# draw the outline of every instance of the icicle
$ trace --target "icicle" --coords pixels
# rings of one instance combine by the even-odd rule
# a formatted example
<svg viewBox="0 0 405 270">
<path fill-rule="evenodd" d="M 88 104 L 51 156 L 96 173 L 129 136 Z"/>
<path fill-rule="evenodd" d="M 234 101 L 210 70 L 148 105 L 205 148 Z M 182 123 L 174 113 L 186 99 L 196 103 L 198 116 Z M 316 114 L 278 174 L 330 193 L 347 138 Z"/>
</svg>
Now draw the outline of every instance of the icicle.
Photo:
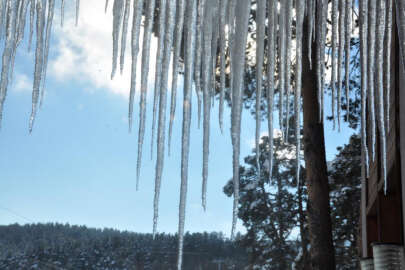
<svg viewBox="0 0 405 270">
<path fill-rule="evenodd" d="M 398 31 L 399 43 L 401 51 L 402 64 L 405 69 L 405 3 L 402 1 L 397 0 L 396 2 L 395 0 L 396 8 L 397 27 Z"/>
<path fill-rule="evenodd" d="M 341 110 L 341 103 L 342 83 L 343 77 L 342 73 L 343 63 L 344 54 L 345 42 L 345 19 L 346 13 L 345 15 L 346 10 L 345 3 L 346 5 L 346 0 L 340 0 L 339 3 L 339 41 L 338 62 L 338 83 L 337 104 L 337 111 L 338 129 L 340 132 L 340 124 L 341 118 L 340 120 Z"/>
<path fill-rule="evenodd" d="M 216 83 L 216 70 L 218 55 L 218 49 L 219 27 L 219 0 L 215 0 L 213 6 L 213 13 L 212 18 L 213 18 L 212 22 L 213 26 L 211 42 L 211 69 L 210 71 L 212 75 L 211 76 L 211 87 L 210 85 L 211 91 L 211 100 L 212 98 L 211 104 L 213 108 L 215 103 Z"/>
<path fill-rule="evenodd" d="M 131 38 L 131 55 L 132 59 L 131 68 L 131 80 L 129 102 L 129 110 L 128 114 L 129 126 L 129 132 L 133 131 L 132 130 L 133 116 L 133 109 L 134 97 L 136 89 L 136 82 L 137 62 L 139 50 L 139 41 L 140 27 L 142 15 L 144 0 L 139 0 L 134 2 L 133 9 L 133 14 Z M 124 61 L 124 53 L 125 47 L 123 50 L 124 43 L 126 43 L 126 38 L 124 42 L 124 35 L 126 35 L 126 30 L 123 30 L 123 37 L 121 47 L 121 72 L 122 72 Z M 124 28 L 126 28 L 125 24 L 129 23 L 128 22 L 128 18 L 124 19 Z M 127 3 L 129 9 L 129 0 Z M 127 11 L 124 12 L 127 13 Z"/>
<path fill-rule="evenodd" d="M 164 38 L 165 30 L 166 8 L 166 4 L 167 0 L 160 0 L 159 4 L 159 19 L 158 24 L 159 28 L 158 41 L 158 46 L 156 56 L 155 80 L 154 90 L 153 109 L 152 131 L 151 144 L 151 158 L 153 158 L 153 149 L 156 124 L 157 106 L 159 101 L 161 80 L 162 66 L 163 55 L 164 47 L 164 42 L 165 42 Z"/>
<path fill-rule="evenodd" d="M 120 71 L 121 75 L 122 75 L 124 67 L 125 57 L 126 46 L 127 40 L 128 25 L 130 10 L 130 0 L 125 0 L 125 5 L 124 12 L 123 23 L 121 39 L 121 45 L 120 64 Z M 134 2 L 138 2 L 140 1 L 136 1 Z"/>
<path fill-rule="evenodd" d="M 36 7 L 35 6 L 36 0 L 31 0 L 30 3 L 30 27 L 29 36 L 28 47 L 28 51 L 30 51 L 32 43 L 33 32 L 34 28 L 35 10 Z"/>
<path fill-rule="evenodd" d="M 212 30 L 213 24 L 210 22 L 213 18 L 213 5 L 215 0 L 207 0 L 204 11 L 203 32 L 203 38 L 202 66 L 203 72 L 202 71 L 203 93 L 203 169 L 202 174 L 203 178 L 202 185 L 202 206 L 205 211 L 206 209 L 206 197 L 208 174 L 209 144 L 210 130 L 210 121 L 211 99 L 211 92 L 210 90 L 212 73 L 210 72 L 211 68 L 210 64 L 211 62 L 211 46 Z"/>
<path fill-rule="evenodd" d="M 179 218 L 178 237 L 179 235 L 178 254 L 177 269 L 182 270 L 183 249 L 184 237 L 185 216 L 188 180 L 188 167 L 189 155 L 190 135 L 191 109 L 191 103 L 193 71 L 193 59 L 195 46 L 196 32 L 196 0 L 189 0 L 187 5 L 185 31 L 186 33 L 185 44 L 187 44 L 186 48 L 185 57 L 184 91 L 183 104 L 183 115 L 182 138 L 182 148 L 181 171 L 181 185 L 179 209 Z"/>
<path fill-rule="evenodd" d="M 202 99 L 201 94 L 202 96 L 201 77 L 201 68 L 202 46 L 202 40 L 203 24 L 205 0 L 200 0 L 198 4 L 197 30 L 196 43 L 196 48 L 195 65 L 194 74 L 195 88 L 196 94 L 198 101 L 198 128 L 200 128 L 202 105 Z"/>
<path fill-rule="evenodd" d="M 258 174 L 260 177 L 260 165 L 259 161 L 260 155 L 260 140 L 261 118 L 261 102 L 262 92 L 263 72 L 264 50 L 265 30 L 266 8 L 266 0 L 257 0 L 257 17 L 256 26 L 257 32 L 256 36 L 257 40 L 256 57 L 256 70 L 257 74 L 256 79 L 257 83 L 256 84 L 257 87 L 256 92 L 256 135 L 255 139 L 256 153 L 256 165 L 258 170 Z"/>
<path fill-rule="evenodd" d="M 317 30 L 316 40 L 317 50 L 316 55 L 317 61 L 316 65 L 317 81 L 318 100 L 319 108 L 319 121 L 322 122 L 323 120 L 323 112 L 324 94 L 323 90 L 324 86 L 324 78 L 325 62 L 324 58 L 325 52 L 326 27 L 327 21 L 327 16 L 328 0 L 318 0 L 317 7 L 316 6 L 317 14 L 317 20 L 316 24 Z"/>
<path fill-rule="evenodd" d="M 269 163 L 269 181 L 272 177 L 273 159 L 273 122 L 274 100 L 274 84 L 275 64 L 276 60 L 275 56 L 276 38 L 276 30 L 277 26 L 276 17 L 277 12 L 276 1 L 269 1 L 268 30 L 268 63 L 267 78 L 268 82 L 267 87 L 267 98 L 268 108 L 267 112 L 268 122 L 269 153 L 268 157 Z"/>
<path fill-rule="evenodd" d="M 382 163 L 382 177 L 384 181 L 384 193 L 387 194 L 387 176 L 386 143 L 385 123 L 384 102 L 384 93 L 383 70 L 384 36 L 385 31 L 386 15 L 386 0 L 378 0 L 377 9 L 377 19 L 376 38 L 375 42 L 376 46 L 376 73 L 377 99 L 378 125 L 380 137 L 380 152 Z"/>
<path fill-rule="evenodd" d="M 173 63 L 172 77 L 171 98 L 170 117 L 168 141 L 168 152 L 170 156 L 173 122 L 175 117 L 176 105 L 177 86 L 177 82 L 179 70 L 179 64 L 180 57 L 181 43 L 183 36 L 184 13 L 185 9 L 185 0 L 178 0 L 177 7 L 175 30 L 174 46 Z"/>
<path fill-rule="evenodd" d="M 228 47 L 230 62 L 229 83 L 230 87 L 229 89 L 230 93 L 229 95 L 231 103 L 232 103 L 232 95 L 233 75 L 233 61 L 232 63 L 233 55 L 233 47 L 235 36 L 235 15 L 237 3 L 237 0 L 229 0 L 228 13 L 228 22 L 229 32 L 228 37 L 229 35 Z"/>
<path fill-rule="evenodd" d="M 13 76 L 15 59 L 16 55 L 17 49 L 19 46 L 24 37 L 25 26 L 26 20 L 26 15 L 28 3 L 29 0 L 21 0 L 17 11 L 15 37 L 15 43 L 11 59 L 11 63 L 9 81 L 13 81 Z"/>
<path fill-rule="evenodd" d="M 368 24 L 368 0 L 359 0 L 360 20 L 360 41 L 361 63 L 361 70 L 364 72 L 361 72 L 361 135 L 363 160 L 365 168 L 365 173 L 366 177 L 369 177 L 369 157 L 367 143 L 367 128 L 366 124 L 367 122 L 366 118 L 367 114 L 367 84 L 368 80 L 367 73 L 368 67 L 367 69 L 368 41 L 368 34 L 367 30 Z"/>
<path fill-rule="evenodd" d="M 150 53 L 151 37 L 154 21 L 154 13 L 156 4 L 155 0 L 149 0 L 148 3 L 145 17 L 145 23 L 143 37 L 142 57 L 141 78 L 140 102 L 139 123 L 138 145 L 137 164 L 137 189 L 139 188 L 140 168 L 141 168 L 143 144 L 145 132 L 146 104 L 146 98 L 148 86 L 149 64 Z"/>
<path fill-rule="evenodd" d="M 285 131 L 285 140 L 288 144 L 289 128 L 290 105 L 290 96 L 291 92 L 290 88 L 291 78 L 291 47 L 292 25 L 292 17 L 291 13 L 293 8 L 293 0 L 287 0 L 286 13 L 285 12 L 286 20 L 286 46 L 285 67 L 285 84 L 286 104 L 286 108 Z"/>
<path fill-rule="evenodd" d="M 158 207 L 159 202 L 161 181 L 163 169 L 164 154 L 165 134 L 166 110 L 168 79 L 168 74 L 170 62 L 173 34 L 174 23 L 176 8 L 176 0 L 167 0 L 167 15 L 165 23 L 166 25 L 164 36 L 164 49 L 162 65 L 161 82 L 160 87 L 159 110 L 158 122 L 157 143 L 157 157 L 156 164 L 155 187 L 154 205 L 153 232 L 154 237 L 157 231 Z M 163 0 L 161 4 L 164 2 Z"/>
<path fill-rule="evenodd" d="M 36 115 L 39 96 L 40 86 L 42 77 L 43 67 L 44 59 L 43 61 L 44 53 L 44 49 L 43 38 L 45 21 L 45 17 L 46 1 L 44 0 L 38 0 L 36 8 L 37 17 L 36 24 L 36 45 L 35 66 L 33 87 L 32 100 L 32 111 L 30 119 L 29 127 L 29 131 L 31 134 Z"/>
<path fill-rule="evenodd" d="M 226 76 L 225 72 L 226 66 L 226 28 L 225 30 L 226 22 L 226 13 L 228 6 L 228 0 L 221 0 L 220 7 L 220 63 L 220 92 L 219 115 L 219 124 L 221 131 L 222 134 L 223 132 L 223 120 L 224 100 L 226 84 Z"/>
<path fill-rule="evenodd" d="M 65 0 L 61 0 L 61 27 L 63 27 L 64 23 L 64 12 Z"/>
<path fill-rule="evenodd" d="M 45 86 L 47 71 L 48 59 L 49 51 L 49 47 L 51 35 L 52 25 L 54 14 L 55 4 L 55 0 L 49 0 L 48 13 L 46 28 L 45 44 L 44 53 L 44 60 L 43 69 L 42 74 L 43 72 L 42 79 L 42 85 L 40 101 L 40 108 L 42 107 L 44 96 L 45 90 Z"/>
<path fill-rule="evenodd" d="M 313 39 L 314 15 L 315 6 L 314 8 L 315 1 L 314 3 L 315 0 L 309 0 L 307 1 L 308 9 L 308 14 L 307 18 L 308 20 L 308 45 L 307 43 L 308 49 L 308 57 L 310 65 L 311 70 L 312 68 L 312 43 Z"/>
<path fill-rule="evenodd" d="M 76 0 L 76 18 L 75 25 L 78 26 L 79 15 L 80 11 L 80 0 Z"/>
<path fill-rule="evenodd" d="M 297 187 L 300 183 L 300 177 L 299 179 L 300 171 L 300 150 L 301 146 L 300 135 L 300 124 L 301 102 L 301 98 L 302 76 L 302 47 L 303 25 L 305 9 L 305 0 L 297 0 L 296 5 L 297 16 L 296 31 L 296 61 L 295 84 L 295 120 L 296 152 L 296 173 Z"/>
<path fill-rule="evenodd" d="M 18 14 L 19 18 L 19 22 L 17 32 L 18 30 L 18 35 L 16 43 L 16 47 L 19 45 L 24 38 L 25 27 L 26 23 L 26 16 L 28 8 L 29 0 L 22 0 L 22 7 L 21 12 L 22 13 Z"/>
<path fill-rule="evenodd" d="M 109 0 L 106 0 L 105 5 L 105 14 L 107 12 Z"/>
<path fill-rule="evenodd" d="M 233 175 L 234 193 L 233 216 L 231 238 L 233 238 L 235 233 L 237 219 L 238 215 L 239 199 L 239 169 L 240 147 L 241 115 L 242 117 L 242 91 L 244 83 L 245 52 L 247 39 L 251 0 L 238 0 L 237 4 L 236 13 L 235 32 L 238 33 L 235 37 L 235 41 L 233 50 L 234 78 L 233 82 L 231 120 L 232 123 L 231 128 L 231 133 L 233 149 Z"/>
<path fill-rule="evenodd" d="M 327 18 L 328 16 L 328 0 L 324 0 L 322 4 L 322 24 L 321 31 L 322 29 L 321 36 L 321 87 L 321 93 L 320 91 L 321 97 L 321 107 L 320 105 L 321 120 L 323 123 L 324 113 L 324 100 L 325 70 L 325 54 L 326 46 L 327 26 L 328 22 Z"/>
<path fill-rule="evenodd" d="M 11 59 L 14 48 L 15 36 L 15 31 L 17 11 L 15 6 L 13 5 L 11 0 L 7 0 L 5 4 L 6 13 L 5 24 L 5 42 L 2 59 L 2 65 L 0 87 L 0 127 L 1 129 L 1 124 L 4 102 L 6 97 L 9 79 L 9 75 L 10 69 Z"/>
<path fill-rule="evenodd" d="M 6 8 L 6 3 L 8 2 L 4 1 L 0 1 L 0 41 L 3 37 L 3 34 L 4 30 L 3 32 L 5 17 L 4 19 L 6 12 L 5 13 Z"/>
<path fill-rule="evenodd" d="M 286 46 L 285 39 L 286 39 L 285 26 L 286 1 L 281 1 L 280 5 L 278 38 L 279 40 L 278 48 L 279 62 L 279 81 L 278 85 L 279 95 L 279 127 L 282 132 L 284 131 L 283 128 L 284 111 L 283 108 L 284 97 L 285 77 L 285 61 L 286 55 L 285 50 L 286 52 L 285 44 Z"/>
<path fill-rule="evenodd" d="M 350 87 L 350 66 L 351 36 L 351 22 L 352 24 L 350 10 L 352 6 L 351 0 L 347 0 L 346 5 L 346 21 L 345 38 L 346 42 L 345 43 L 345 79 L 346 99 L 347 121 L 349 121 L 350 107 L 350 99 L 349 95 Z"/>
<path fill-rule="evenodd" d="M 332 99 L 331 103 L 332 107 L 333 129 L 335 129 L 336 121 L 335 116 L 336 96 L 336 73 L 337 57 L 336 59 L 337 51 L 337 37 L 338 15 L 338 4 L 339 4 L 338 0 L 332 0 L 332 26 L 331 24 L 332 30 L 332 66 L 331 83 L 332 95 Z"/>
<path fill-rule="evenodd" d="M 386 91 L 385 92 L 386 97 L 385 101 L 386 101 L 385 105 L 386 119 L 386 133 L 388 134 L 390 126 L 390 99 L 391 93 L 390 95 L 391 87 L 391 63 L 392 29 L 393 4 L 392 0 L 388 0 L 387 4 L 386 29 L 385 36 L 386 40 L 385 44 L 386 44 L 385 48 L 384 57 L 385 68 L 384 72 L 385 78 L 384 77 Z"/>
<path fill-rule="evenodd" d="M 111 78 L 112 80 L 115 75 L 116 69 L 117 68 L 118 50 L 118 46 L 119 34 L 121 29 L 123 12 L 124 8 L 124 0 L 115 0 L 113 6 L 113 35 L 112 33 L 113 39 L 113 55 L 112 68 Z"/>
<path fill-rule="evenodd" d="M 368 80 L 368 92 L 369 108 L 371 131 L 370 129 L 371 141 L 371 152 L 372 160 L 375 161 L 375 143 L 376 139 L 375 114 L 374 79 L 375 54 L 375 43 L 376 21 L 376 0 L 369 0 L 368 13 L 369 11 L 368 18 L 368 62 L 367 66 Z"/>
</svg>

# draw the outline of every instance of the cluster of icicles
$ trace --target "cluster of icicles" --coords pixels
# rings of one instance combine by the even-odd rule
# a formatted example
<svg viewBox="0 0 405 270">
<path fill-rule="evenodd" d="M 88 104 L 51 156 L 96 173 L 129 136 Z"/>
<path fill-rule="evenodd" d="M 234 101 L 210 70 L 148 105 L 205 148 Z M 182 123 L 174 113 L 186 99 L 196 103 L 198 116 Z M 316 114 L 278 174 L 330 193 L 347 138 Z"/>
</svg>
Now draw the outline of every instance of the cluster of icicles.
<svg viewBox="0 0 405 270">
<path fill-rule="evenodd" d="M 157 232 L 158 208 L 165 149 L 166 120 L 169 68 L 172 62 L 172 73 L 170 112 L 168 139 L 169 153 L 176 102 L 177 84 L 180 70 L 184 73 L 181 169 L 181 183 L 179 221 L 179 254 L 178 269 L 181 269 L 188 171 L 192 91 L 193 87 L 198 100 L 198 122 L 203 116 L 203 164 L 202 205 L 205 210 L 208 171 L 210 121 L 210 112 L 217 89 L 219 93 L 219 122 L 222 131 L 225 92 L 229 91 L 231 103 L 231 136 L 233 148 L 233 168 L 234 200 L 232 236 L 235 230 L 239 196 L 239 167 L 241 118 L 249 23 L 252 10 L 256 10 L 256 112 L 260 114 L 260 107 L 263 91 L 266 91 L 270 146 L 269 153 L 259 153 L 260 131 L 260 116 L 256 117 L 257 163 L 261 154 L 268 155 L 270 178 L 273 158 L 273 115 L 276 93 L 278 98 L 279 126 L 286 136 L 289 132 L 289 116 L 295 115 L 296 148 L 300 149 L 301 78 L 303 57 L 308 57 L 311 62 L 312 42 L 316 43 L 316 62 L 311 64 L 317 73 L 317 90 L 320 108 L 319 122 L 323 122 L 324 92 L 328 88 L 331 92 L 333 122 L 337 121 L 340 128 L 342 94 L 345 89 L 345 100 L 349 108 L 349 91 L 350 45 L 354 13 L 359 16 L 362 86 L 361 117 L 361 128 L 364 162 L 367 173 L 369 158 L 375 159 L 375 145 L 377 128 L 380 136 L 383 176 L 386 180 L 386 147 L 385 136 L 389 121 L 390 62 L 393 0 L 329 0 L 258 0 L 254 2 L 249 0 L 113 0 L 113 61 L 111 78 L 115 75 L 118 63 L 123 70 L 129 18 L 132 9 L 131 50 L 132 62 L 129 110 L 129 128 L 132 128 L 133 110 L 136 76 L 141 76 L 137 173 L 137 186 L 139 181 L 145 125 L 151 38 L 154 24 L 158 24 L 158 46 L 156 54 L 156 70 L 154 86 L 152 144 L 157 130 L 157 151 L 155 185 L 153 234 Z M 31 133 L 38 106 L 44 96 L 50 37 L 56 0 L 1 0 L 0 5 L 0 40 L 4 39 L 0 91 L 0 121 L 9 82 L 12 78 L 13 67 L 17 49 L 24 37 L 26 19 L 29 19 L 29 48 L 31 47 L 34 25 L 36 34 L 35 65 L 32 98 L 32 112 L 28 126 Z M 398 26 L 401 49 L 404 50 L 405 12 L 403 1 L 396 1 Z M 331 32 L 331 70 L 330 86 L 325 81 L 325 53 L 327 33 Z M 63 25 L 65 0 L 60 0 L 61 24 Z M 142 44 L 140 44 L 140 29 L 142 18 L 144 27 Z M 300 151 L 296 151 L 298 183 Z M 81 1 L 76 0 L 76 24 Z M 141 70 L 136 70 L 136 63 L 141 54 Z M 294 112 L 289 108 L 292 96 L 294 103 Z M 303 56 L 303 46 L 307 46 L 308 55 Z M 295 82 L 291 82 L 291 72 L 295 72 Z M 293 27 L 295 27 L 295 43 L 292 42 Z M 370 143 L 366 140 L 367 133 L 371 138 Z M 371 126 L 366 133 L 366 123 Z M 367 110 L 370 120 L 366 122 Z M 104 3 L 107 12 L 108 0 Z"/>
</svg>

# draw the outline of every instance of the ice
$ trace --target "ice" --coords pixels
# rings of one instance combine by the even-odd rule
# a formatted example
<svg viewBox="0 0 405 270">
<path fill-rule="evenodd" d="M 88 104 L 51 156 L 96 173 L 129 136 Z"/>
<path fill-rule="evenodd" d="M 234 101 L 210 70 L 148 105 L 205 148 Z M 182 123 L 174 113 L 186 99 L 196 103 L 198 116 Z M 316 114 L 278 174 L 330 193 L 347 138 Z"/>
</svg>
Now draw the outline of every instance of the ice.
<svg viewBox="0 0 405 270">
<path fill-rule="evenodd" d="M 139 44 L 140 26 L 142 17 L 142 13 L 144 2 L 144 0 L 139 0 L 134 3 L 133 10 L 133 15 L 131 37 L 131 54 L 132 58 L 131 67 L 131 80 L 129 102 L 129 110 L 128 115 L 129 125 L 129 129 L 130 133 L 132 129 L 133 118 L 132 120 L 133 114 L 133 108 L 134 98 L 136 87 L 137 63 L 139 51 Z M 121 73 L 122 71 L 124 62 L 124 53 L 121 49 Z M 122 46 L 127 42 L 123 37 Z M 122 32 L 124 36 L 126 30 Z M 129 5 L 129 1 L 127 4 Z"/>
<path fill-rule="evenodd" d="M 234 67 L 233 72 L 234 74 L 232 95 L 231 124 L 231 134 L 233 150 L 233 177 L 234 191 L 233 216 L 231 238 L 233 238 L 235 233 L 237 219 L 238 215 L 239 199 L 239 169 L 240 147 L 241 115 L 242 117 L 242 93 L 244 82 L 245 53 L 248 30 L 249 12 L 251 4 L 251 0 L 238 0 L 237 3 L 235 23 L 235 32 L 238 33 L 235 37 L 232 59 Z"/>
<path fill-rule="evenodd" d="M 189 155 L 190 137 L 191 115 L 191 99 L 192 91 L 193 71 L 194 51 L 196 36 L 196 19 L 197 15 L 196 4 L 196 0 L 187 0 L 186 22 L 185 26 L 186 38 L 185 66 L 184 83 L 183 112 L 182 141 L 181 173 L 181 184 L 179 208 L 179 220 L 178 233 L 179 237 L 177 270 L 182 270 L 182 263 L 184 239 L 185 216 L 186 212 L 187 187 L 188 185 L 188 167 Z"/>
<path fill-rule="evenodd" d="M 260 177 L 260 166 L 259 162 L 260 154 L 260 142 L 261 120 L 261 103 L 262 93 L 263 75 L 264 53 L 265 28 L 266 10 L 266 0 L 257 0 L 257 20 L 256 24 L 257 32 L 256 39 L 257 37 L 256 60 L 256 70 L 257 74 L 256 79 L 257 83 L 256 84 L 256 132 L 255 140 L 256 154 L 256 165 L 258 170 L 258 174 Z"/>
<path fill-rule="evenodd" d="M 170 154 L 171 147 L 171 143 L 173 124 L 175 118 L 176 106 L 177 85 L 178 73 L 179 73 L 181 42 L 183 38 L 184 10 L 185 12 L 185 0 L 179 0 L 177 4 L 176 15 L 175 31 L 174 38 L 173 62 L 172 77 L 171 98 L 170 117 L 168 141 L 168 153 Z"/>
<path fill-rule="evenodd" d="M 157 230 L 158 212 L 160 192 L 162 174 L 163 172 L 164 154 L 166 113 L 168 80 L 168 76 L 171 54 L 171 50 L 173 38 L 173 32 L 176 7 L 176 0 L 167 0 L 167 14 L 165 23 L 166 25 L 164 36 L 164 46 L 162 66 L 160 90 L 158 123 L 157 140 L 157 156 L 156 161 L 155 184 L 154 207 L 153 230 L 153 234 L 155 237 Z"/>
</svg>

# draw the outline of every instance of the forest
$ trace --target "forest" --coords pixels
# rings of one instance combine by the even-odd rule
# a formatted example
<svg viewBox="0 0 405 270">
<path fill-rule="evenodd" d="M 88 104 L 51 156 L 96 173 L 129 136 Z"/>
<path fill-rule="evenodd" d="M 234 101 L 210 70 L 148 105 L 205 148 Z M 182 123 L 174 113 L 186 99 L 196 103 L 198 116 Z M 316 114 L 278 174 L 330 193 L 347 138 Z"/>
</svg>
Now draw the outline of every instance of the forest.
<svg viewBox="0 0 405 270">
<path fill-rule="evenodd" d="M 0 226 L 0 269 L 6 270 L 29 269 L 59 270 L 63 269 L 82 270 L 101 270 L 114 269 L 141 270 L 145 269 L 156 270 L 176 269 L 177 251 L 176 245 L 178 237 L 172 234 L 159 233 L 153 241 L 152 234 L 134 233 L 109 229 L 93 229 L 82 226 L 54 223 L 44 224 L 18 225 Z M 184 269 L 191 270 L 198 269 L 217 270 L 219 266 L 223 269 L 246 269 L 246 250 L 236 242 L 230 241 L 221 233 L 186 233 L 185 235 L 184 258 Z"/>
</svg>

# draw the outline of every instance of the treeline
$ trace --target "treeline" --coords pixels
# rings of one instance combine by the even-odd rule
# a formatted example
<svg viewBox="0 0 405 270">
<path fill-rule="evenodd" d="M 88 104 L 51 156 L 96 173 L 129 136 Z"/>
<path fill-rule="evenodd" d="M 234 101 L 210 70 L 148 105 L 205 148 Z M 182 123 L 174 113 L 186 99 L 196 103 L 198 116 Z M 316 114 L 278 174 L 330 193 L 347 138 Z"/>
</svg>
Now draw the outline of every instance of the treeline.
<svg viewBox="0 0 405 270">
<path fill-rule="evenodd" d="M 154 240 L 151 234 L 145 234 L 119 231 L 110 229 L 93 229 L 81 226 L 58 224 L 48 224 L 18 225 L 0 226 L 0 269 L 73 269 L 78 270 L 83 269 L 139 269 L 163 270 L 176 269 L 177 247 L 177 236 L 170 234 L 157 234 Z M 219 263 L 223 269 L 244 269 L 247 263 L 247 256 L 243 248 L 237 245 L 238 241 L 231 241 L 222 234 L 217 232 L 205 233 L 189 233 L 185 234 L 184 258 L 183 269 L 203 270 L 218 269 Z"/>
</svg>

